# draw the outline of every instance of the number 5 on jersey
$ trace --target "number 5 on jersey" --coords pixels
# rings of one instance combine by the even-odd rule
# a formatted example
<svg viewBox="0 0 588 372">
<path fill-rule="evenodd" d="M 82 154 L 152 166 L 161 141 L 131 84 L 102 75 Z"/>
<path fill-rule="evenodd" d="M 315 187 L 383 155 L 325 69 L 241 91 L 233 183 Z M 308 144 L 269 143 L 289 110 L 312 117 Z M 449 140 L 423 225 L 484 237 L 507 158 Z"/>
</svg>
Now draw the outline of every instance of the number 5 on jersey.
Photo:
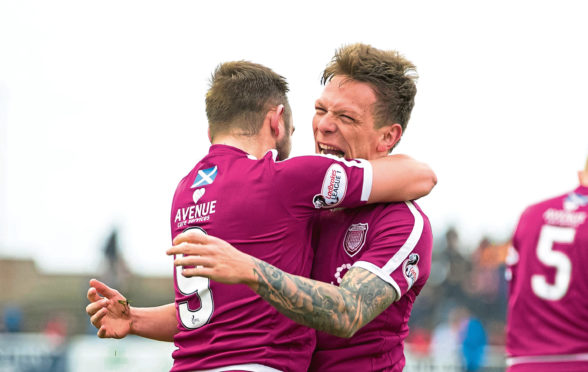
<svg viewBox="0 0 588 372">
<path fill-rule="evenodd" d="M 544 225 L 541 231 L 536 251 L 537 257 L 544 265 L 556 268 L 555 280 L 553 284 L 548 283 L 544 275 L 540 275 L 536 274 L 531 277 L 531 286 L 534 293 L 540 298 L 555 301 L 560 300 L 567 292 L 570 282 L 572 270 L 572 265 L 568 256 L 564 252 L 552 250 L 555 243 L 573 243 L 575 235 L 575 229 L 568 227 L 564 227 Z"/>
</svg>

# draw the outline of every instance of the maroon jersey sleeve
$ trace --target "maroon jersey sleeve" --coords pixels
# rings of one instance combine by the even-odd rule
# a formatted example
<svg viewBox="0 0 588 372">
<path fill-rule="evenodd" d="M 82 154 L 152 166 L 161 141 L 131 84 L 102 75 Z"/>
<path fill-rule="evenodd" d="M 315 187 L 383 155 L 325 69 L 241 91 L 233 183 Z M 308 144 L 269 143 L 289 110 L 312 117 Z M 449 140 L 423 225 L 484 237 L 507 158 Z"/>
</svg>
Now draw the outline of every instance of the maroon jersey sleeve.
<svg viewBox="0 0 588 372">
<path fill-rule="evenodd" d="M 330 156 L 316 155 L 310 156 L 295 157 L 284 161 L 273 163 L 275 172 L 273 185 L 277 199 L 295 214 L 305 216 L 316 213 L 316 209 L 340 207 L 356 207 L 364 205 L 367 201 L 371 192 L 372 180 L 372 166 L 367 160 L 345 160 Z"/>
<path fill-rule="evenodd" d="M 381 216 L 377 224 L 371 224 L 379 230 L 374 232 L 373 239 L 358 261 L 352 266 L 361 267 L 370 271 L 394 287 L 399 298 L 408 292 L 414 286 L 418 293 L 427 280 L 430 272 L 432 245 L 432 236 L 430 226 L 427 218 L 413 202 L 397 203 L 397 208 L 387 210 L 386 214 Z"/>
</svg>

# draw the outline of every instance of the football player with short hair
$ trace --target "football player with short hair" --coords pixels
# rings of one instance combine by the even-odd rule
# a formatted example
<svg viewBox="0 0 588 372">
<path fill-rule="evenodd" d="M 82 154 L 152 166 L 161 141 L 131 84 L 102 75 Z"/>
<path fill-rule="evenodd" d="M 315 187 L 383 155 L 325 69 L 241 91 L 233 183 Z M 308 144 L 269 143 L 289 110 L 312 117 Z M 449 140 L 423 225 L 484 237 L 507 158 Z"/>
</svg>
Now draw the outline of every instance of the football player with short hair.
<svg viewBox="0 0 588 372">
<path fill-rule="evenodd" d="M 384 204 L 376 204 L 353 209 L 339 208 L 322 212 L 316 233 L 314 262 L 311 279 L 294 275 L 237 250 L 221 239 L 190 232 L 178 236 L 168 254 L 190 254 L 174 261 L 177 266 L 192 266 L 181 271 L 187 276 L 200 276 L 227 283 L 246 284 L 281 312 L 297 322 L 319 330 L 316 348 L 309 371 L 401 371 L 405 365 L 403 342 L 408 334 L 408 321 L 413 303 L 429 276 L 432 251 L 432 233 L 428 219 L 414 201 Z M 326 85 L 321 97 L 316 101 L 313 127 L 317 152 L 335 154 L 348 159 L 362 158 L 374 161 L 389 158 L 388 154 L 400 139 L 409 119 L 416 93 L 414 65 L 396 52 L 380 50 L 364 44 L 355 44 L 341 48 L 324 71 L 323 81 Z M 279 243 L 275 249 L 284 247 Z"/>
<path fill-rule="evenodd" d="M 513 236 L 507 259 L 509 286 L 506 345 L 508 372 L 578 371 L 588 371 L 588 273 L 584 266 L 588 264 L 588 158 L 584 169 L 578 172 L 579 186 L 574 190 L 528 207 L 522 214 Z"/>
<path fill-rule="evenodd" d="M 311 271 L 313 252 L 311 246 L 311 220 L 321 208 L 354 207 L 382 201 L 411 199 L 427 194 L 435 183 L 435 176 L 428 166 L 404 156 L 392 156 L 376 160 L 346 160 L 331 156 L 316 155 L 283 160 L 288 156 L 293 129 L 285 79 L 264 66 L 243 61 L 222 63 L 212 76 L 211 86 L 205 98 L 211 144 L 209 152 L 178 185 L 172 204 L 171 221 L 172 239 L 187 230 L 219 236 L 232 244 L 242 252 L 265 261 L 284 271 L 308 277 Z M 178 349 L 173 353 L 174 361 L 173 371 L 231 371 L 306 371 L 315 345 L 315 332 L 287 318 L 245 286 L 232 286 L 200 277 L 182 275 L 179 265 L 174 273 L 176 303 L 155 308 L 131 308 L 121 294 L 97 281 L 91 281 L 87 311 L 100 337 L 124 337 L 129 333 L 160 340 L 174 341 Z M 183 259 L 179 252 L 176 259 Z"/>
</svg>

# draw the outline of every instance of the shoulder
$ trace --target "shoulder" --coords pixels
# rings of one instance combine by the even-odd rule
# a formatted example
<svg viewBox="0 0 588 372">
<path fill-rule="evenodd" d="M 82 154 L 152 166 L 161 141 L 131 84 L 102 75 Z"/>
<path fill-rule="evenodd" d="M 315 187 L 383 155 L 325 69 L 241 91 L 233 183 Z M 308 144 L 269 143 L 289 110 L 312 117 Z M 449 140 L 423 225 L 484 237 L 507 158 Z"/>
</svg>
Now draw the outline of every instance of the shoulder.
<svg viewBox="0 0 588 372">
<path fill-rule="evenodd" d="M 520 221 L 528 221 L 528 220 L 540 218 L 544 212 L 551 208 L 559 209 L 563 209 L 564 205 L 564 201 L 571 193 L 566 193 L 561 195 L 560 195 L 543 200 L 532 204 L 526 207 L 521 214 Z"/>
<path fill-rule="evenodd" d="M 432 230 L 428 218 L 414 202 L 403 202 L 384 204 L 378 204 L 373 207 L 371 211 L 365 210 L 369 217 L 365 220 L 369 223 L 370 239 L 373 246 L 386 246 L 392 249 L 401 246 L 418 246 L 427 247 L 432 246 Z"/>
<path fill-rule="evenodd" d="M 348 160 L 330 155 L 315 154 L 313 155 L 308 155 L 292 157 L 284 160 L 276 160 L 274 157 L 273 161 L 278 168 L 294 168 L 298 167 L 315 168 L 323 168 L 326 166 L 336 165 L 342 168 L 361 168 L 372 167 L 368 160 L 356 159 Z M 268 157 L 266 154 L 266 160 Z"/>
<path fill-rule="evenodd" d="M 413 225 L 417 224 L 422 225 L 428 225 L 429 221 L 427 216 L 421 209 L 415 201 L 406 201 L 405 202 L 401 202 L 382 204 L 377 204 L 373 211 L 374 215 L 374 222 L 378 225 L 391 225 L 389 224 L 398 225 Z"/>
</svg>

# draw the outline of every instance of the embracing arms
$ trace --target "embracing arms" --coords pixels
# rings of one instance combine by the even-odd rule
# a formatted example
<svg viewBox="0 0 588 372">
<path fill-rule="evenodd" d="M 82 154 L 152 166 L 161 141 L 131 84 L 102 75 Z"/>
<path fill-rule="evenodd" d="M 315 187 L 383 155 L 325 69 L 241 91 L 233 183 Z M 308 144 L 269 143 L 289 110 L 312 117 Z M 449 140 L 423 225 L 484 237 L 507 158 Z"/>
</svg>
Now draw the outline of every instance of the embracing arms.
<svg viewBox="0 0 588 372">
<path fill-rule="evenodd" d="M 333 285 L 286 273 L 272 265 L 241 252 L 223 240 L 203 234 L 193 229 L 177 236 L 174 240 L 174 246 L 167 251 L 168 254 L 184 254 L 183 258 L 178 258 L 173 262 L 177 266 L 194 266 L 194 268 L 186 268 L 181 272 L 185 276 L 202 276 L 220 282 L 230 284 L 246 284 L 284 315 L 301 324 L 341 337 L 351 337 L 358 330 L 386 309 L 396 298 L 396 293 L 393 287 L 369 271 L 359 268 L 351 268 L 344 277 L 339 287 Z"/>
<path fill-rule="evenodd" d="M 369 160 L 372 166 L 373 172 L 372 187 L 368 203 L 389 202 L 393 202 L 418 199 L 429 194 L 437 182 L 437 177 L 431 168 L 426 164 L 416 160 L 406 155 L 397 154 L 376 159 Z"/>
</svg>

